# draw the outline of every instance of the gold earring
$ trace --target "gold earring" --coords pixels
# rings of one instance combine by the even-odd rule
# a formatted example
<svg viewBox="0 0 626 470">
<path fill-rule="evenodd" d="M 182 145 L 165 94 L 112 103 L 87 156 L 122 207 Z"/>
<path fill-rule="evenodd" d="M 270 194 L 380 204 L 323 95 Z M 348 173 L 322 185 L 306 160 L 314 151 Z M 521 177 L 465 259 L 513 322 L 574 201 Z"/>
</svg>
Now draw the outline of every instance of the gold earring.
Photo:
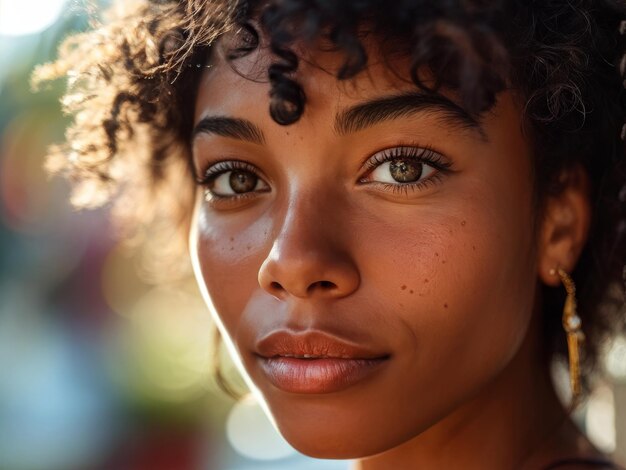
<svg viewBox="0 0 626 470">
<path fill-rule="evenodd" d="M 577 306 L 575 294 L 576 290 L 575 284 L 569 274 L 562 269 L 550 269 L 550 274 L 554 275 L 558 273 L 566 290 L 567 295 L 563 311 L 562 322 L 563 327 L 567 335 L 570 383 L 572 394 L 572 401 L 570 405 L 570 410 L 574 410 L 580 401 L 582 393 L 580 366 L 580 351 L 585 338 L 581 328 L 582 324 L 581 320 L 577 313 Z"/>
</svg>

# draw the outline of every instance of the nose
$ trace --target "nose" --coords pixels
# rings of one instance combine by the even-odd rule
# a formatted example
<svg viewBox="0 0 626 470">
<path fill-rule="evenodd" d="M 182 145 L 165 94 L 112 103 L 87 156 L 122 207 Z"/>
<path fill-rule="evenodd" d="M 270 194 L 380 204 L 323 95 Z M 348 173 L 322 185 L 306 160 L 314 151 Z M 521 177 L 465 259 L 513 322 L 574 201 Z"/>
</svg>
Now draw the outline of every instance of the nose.
<svg viewBox="0 0 626 470">
<path fill-rule="evenodd" d="M 291 201 L 270 251 L 260 267 L 258 280 L 261 287 L 276 298 L 285 300 L 291 296 L 299 298 L 340 298 L 348 296 L 356 290 L 360 283 L 359 271 L 349 251 L 346 224 L 340 222 L 337 206 L 324 201 L 315 195 L 311 194 Z"/>
</svg>

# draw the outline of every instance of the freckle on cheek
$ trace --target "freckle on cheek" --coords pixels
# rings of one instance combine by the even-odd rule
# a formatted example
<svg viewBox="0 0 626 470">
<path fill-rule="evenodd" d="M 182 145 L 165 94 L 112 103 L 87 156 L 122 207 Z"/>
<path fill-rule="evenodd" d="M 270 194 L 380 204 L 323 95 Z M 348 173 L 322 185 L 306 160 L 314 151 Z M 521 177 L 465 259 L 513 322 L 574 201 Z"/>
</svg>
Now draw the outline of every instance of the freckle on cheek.
<svg viewBox="0 0 626 470">
<path fill-rule="evenodd" d="M 444 308 L 448 309 L 446 308 L 448 308 L 448 304 L 446 303 L 444 303 Z"/>
<path fill-rule="evenodd" d="M 430 281 L 427 279 L 428 278 L 424 279 L 424 283 L 428 283 Z"/>
<path fill-rule="evenodd" d="M 402 285 L 401 288 L 401 290 L 406 290 L 407 286 L 406 285 Z"/>
<path fill-rule="evenodd" d="M 409 294 L 413 294 L 414 292 L 415 291 L 411 289 L 409 292 L 411 293 Z"/>
</svg>

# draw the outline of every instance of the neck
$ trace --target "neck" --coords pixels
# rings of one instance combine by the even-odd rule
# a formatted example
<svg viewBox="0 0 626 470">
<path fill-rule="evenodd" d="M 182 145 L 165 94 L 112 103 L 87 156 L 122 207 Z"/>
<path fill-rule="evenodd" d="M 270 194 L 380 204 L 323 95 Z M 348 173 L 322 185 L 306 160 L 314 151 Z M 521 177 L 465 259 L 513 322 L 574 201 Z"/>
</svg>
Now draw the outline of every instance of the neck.
<svg viewBox="0 0 626 470">
<path fill-rule="evenodd" d="M 540 347 L 539 322 L 535 320 L 531 326 L 525 340 L 517 354 L 505 369 L 475 397 L 462 405 L 441 421 L 416 437 L 386 452 L 354 462 L 353 470 L 380 470 L 392 468 L 463 468 L 468 470 L 490 468 L 523 468 L 529 460 L 536 461 L 538 453 L 550 455 L 555 452 L 545 448 L 545 442 L 566 428 L 572 433 L 568 417 L 554 392 L 547 363 Z"/>
</svg>

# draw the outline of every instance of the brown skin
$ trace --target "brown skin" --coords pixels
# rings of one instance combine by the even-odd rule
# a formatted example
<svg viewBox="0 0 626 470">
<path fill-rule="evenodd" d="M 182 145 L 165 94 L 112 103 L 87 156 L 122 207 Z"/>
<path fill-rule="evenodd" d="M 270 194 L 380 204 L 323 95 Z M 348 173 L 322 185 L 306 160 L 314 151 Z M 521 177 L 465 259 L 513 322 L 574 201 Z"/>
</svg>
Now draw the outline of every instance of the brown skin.
<svg viewBox="0 0 626 470">
<path fill-rule="evenodd" d="M 220 58 L 205 74 L 196 103 L 195 122 L 206 116 L 226 116 L 247 119 L 260 128 L 266 138 L 263 144 L 205 133 L 193 142 L 194 164 L 198 172 L 220 161 L 241 160 L 257 169 L 261 182 L 244 201 L 213 204 L 198 193 L 190 243 L 197 279 L 227 343 L 241 360 L 242 370 L 268 408 L 280 432 L 298 451 L 320 458 L 355 458 L 358 470 L 401 468 L 538 468 L 555 457 L 596 454 L 569 421 L 554 394 L 539 341 L 541 315 L 561 312 L 539 312 L 538 282 L 559 285 L 549 269 L 559 266 L 571 272 L 585 241 L 590 214 L 584 175 L 578 175 L 560 196 L 550 200 L 538 231 L 532 204 L 531 146 L 521 132 L 520 107 L 514 93 L 502 92 L 494 109 L 484 116 L 481 133 L 450 124 L 440 112 L 424 112 L 385 121 L 340 137 L 332 127 L 337 113 L 368 100 L 416 88 L 373 58 L 367 71 L 348 83 L 339 82 L 325 70 L 335 70 L 342 58 L 333 53 L 314 53 L 315 64 L 301 63 L 298 78 L 308 98 L 305 113 L 296 124 L 286 127 L 276 124 L 267 113 L 269 84 L 244 78 Z M 387 365 L 377 374 L 341 392 L 311 396 L 282 392 L 269 383 L 251 354 L 257 339 L 279 328 L 344 331 L 373 349 L 391 354 Z M 435 170 L 422 178 L 430 183 L 399 194 L 374 181 L 390 175 L 388 169 L 365 170 L 361 163 L 381 150 L 400 146 L 431 147 L 450 165 L 450 172 Z M 262 51 L 236 61 L 238 71 L 249 77 L 267 65 L 268 55 Z M 401 71 L 401 59 L 392 67 Z"/>
</svg>

